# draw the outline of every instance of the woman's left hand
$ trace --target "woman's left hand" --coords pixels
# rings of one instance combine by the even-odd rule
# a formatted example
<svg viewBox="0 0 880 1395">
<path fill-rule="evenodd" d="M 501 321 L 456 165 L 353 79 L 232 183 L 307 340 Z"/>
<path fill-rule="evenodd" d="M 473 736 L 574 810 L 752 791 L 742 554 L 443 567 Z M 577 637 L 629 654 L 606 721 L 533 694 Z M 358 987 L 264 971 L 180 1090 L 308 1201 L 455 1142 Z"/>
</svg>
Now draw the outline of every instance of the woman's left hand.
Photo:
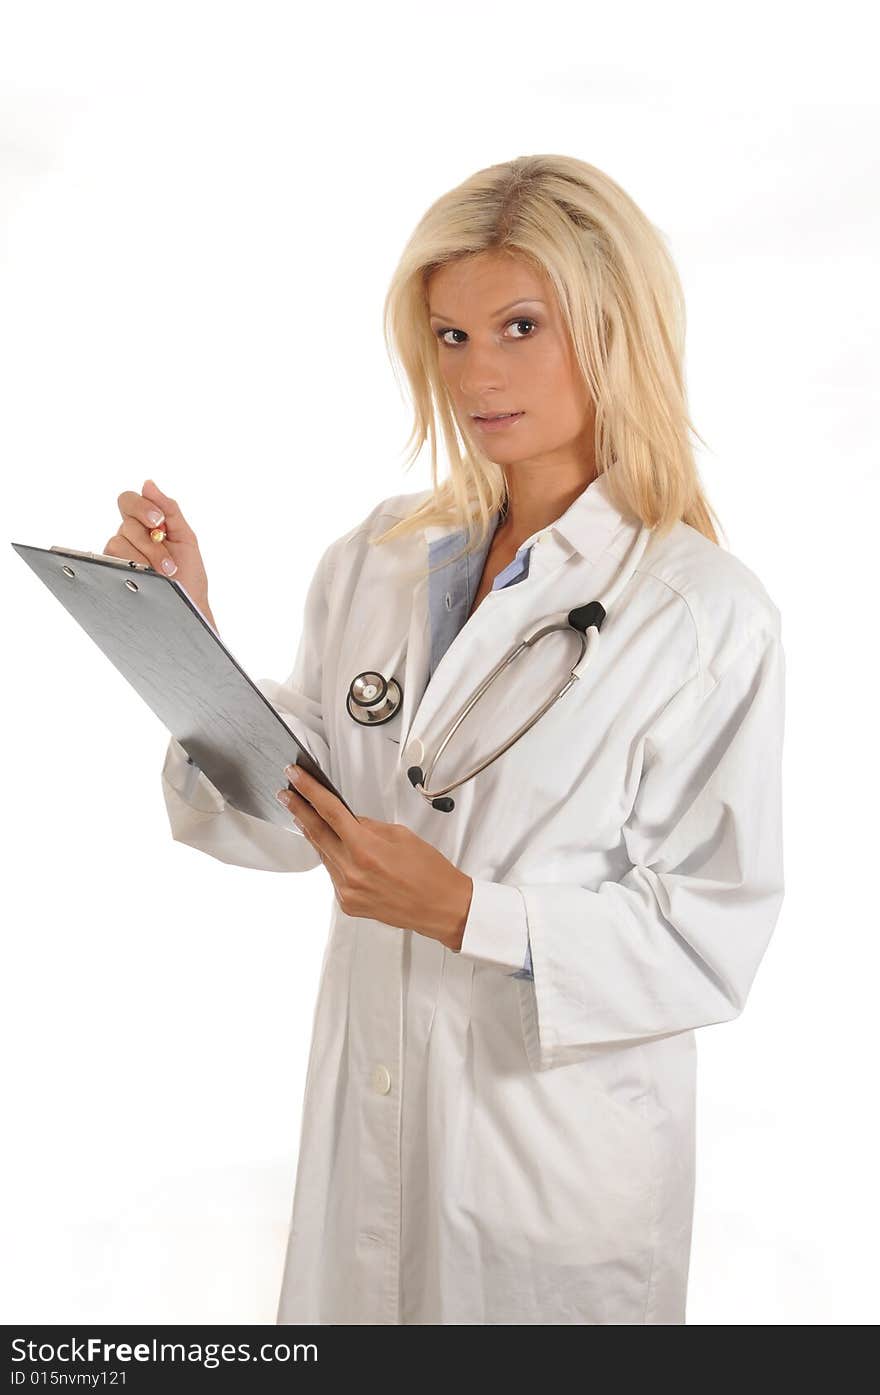
<svg viewBox="0 0 880 1395">
<path fill-rule="evenodd" d="M 283 774 L 297 786 L 297 791 L 279 790 L 275 796 L 288 807 L 306 837 L 316 848 L 333 881 L 338 904 L 347 916 L 370 918 L 401 929 L 410 929 L 434 939 L 456 953 L 460 948 L 473 890 L 473 881 L 435 848 L 401 824 L 391 824 L 362 817 L 355 818 L 335 795 L 299 766 L 288 766 Z"/>
</svg>

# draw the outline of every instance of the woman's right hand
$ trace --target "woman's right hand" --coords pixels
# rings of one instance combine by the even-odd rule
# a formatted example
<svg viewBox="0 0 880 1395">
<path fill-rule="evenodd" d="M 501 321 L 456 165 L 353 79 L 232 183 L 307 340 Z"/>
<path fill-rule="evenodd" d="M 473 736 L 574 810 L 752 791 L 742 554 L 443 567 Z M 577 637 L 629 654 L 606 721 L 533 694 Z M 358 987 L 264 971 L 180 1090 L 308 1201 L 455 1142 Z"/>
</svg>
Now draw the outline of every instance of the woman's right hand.
<svg viewBox="0 0 880 1395">
<path fill-rule="evenodd" d="M 144 482 L 142 493 L 126 490 L 118 496 L 117 502 L 122 520 L 118 530 L 104 546 L 103 554 L 148 565 L 166 575 L 175 577 L 210 621 L 214 625 L 208 602 L 208 581 L 196 535 L 182 513 L 175 500 L 163 494 L 151 479 Z M 158 526 L 164 528 L 166 535 L 165 542 L 158 543 L 151 541 L 151 530 Z"/>
</svg>

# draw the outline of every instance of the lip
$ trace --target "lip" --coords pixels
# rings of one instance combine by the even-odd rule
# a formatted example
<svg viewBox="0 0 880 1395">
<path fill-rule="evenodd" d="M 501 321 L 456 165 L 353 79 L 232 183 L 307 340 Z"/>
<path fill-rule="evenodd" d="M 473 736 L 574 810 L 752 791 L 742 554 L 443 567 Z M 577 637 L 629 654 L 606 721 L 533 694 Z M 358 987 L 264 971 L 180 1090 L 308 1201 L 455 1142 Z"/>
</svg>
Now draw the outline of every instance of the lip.
<svg viewBox="0 0 880 1395">
<path fill-rule="evenodd" d="M 508 417 L 504 417 L 499 419 L 481 419 L 477 417 L 472 417 L 473 424 L 478 430 L 486 432 L 493 432 L 513 427 L 521 418 L 525 413 L 519 412 Z"/>
</svg>

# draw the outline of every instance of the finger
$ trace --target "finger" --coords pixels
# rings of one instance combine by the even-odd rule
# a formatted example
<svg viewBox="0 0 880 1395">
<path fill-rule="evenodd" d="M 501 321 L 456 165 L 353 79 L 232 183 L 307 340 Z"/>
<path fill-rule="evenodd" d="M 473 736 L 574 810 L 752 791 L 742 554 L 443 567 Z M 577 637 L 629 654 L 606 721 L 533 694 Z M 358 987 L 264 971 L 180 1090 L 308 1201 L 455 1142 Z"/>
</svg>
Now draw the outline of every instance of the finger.
<svg viewBox="0 0 880 1395">
<path fill-rule="evenodd" d="M 152 565 L 148 557 L 143 554 L 130 541 L 119 534 L 115 534 L 105 545 L 103 549 L 103 554 L 132 561 L 148 566 Z"/>
<path fill-rule="evenodd" d="M 296 792 L 311 805 L 325 823 L 329 825 L 341 839 L 350 839 L 359 827 L 359 822 L 336 796 L 300 766 L 287 766 L 284 773 L 295 786 Z"/>
<path fill-rule="evenodd" d="M 148 532 L 155 527 L 162 526 L 167 532 L 168 527 L 165 508 L 157 501 L 149 499 L 134 491 L 128 490 L 118 495 L 117 504 L 123 521 L 130 518 L 139 522 Z"/>
<path fill-rule="evenodd" d="M 154 507 L 164 512 L 165 520 L 164 526 L 171 541 L 182 541 L 193 543 L 197 541 L 196 536 L 183 514 L 176 500 L 162 492 L 152 479 L 146 479 L 143 486 L 143 497 L 146 501 L 148 509 Z"/>
<path fill-rule="evenodd" d="M 160 543 L 153 542 L 149 531 L 138 520 L 127 516 L 120 528 L 120 534 L 134 544 L 148 559 L 154 570 L 160 570 L 171 577 L 177 570 L 177 565 L 170 551 Z"/>
<path fill-rule="evenodd" d="M 276 796 L 288 809 L 312 844 L 318 849 L 325 861 L 337 865 L 339 855 L 343 847 L 342 842 L 333 830 L 307 800 L 291 790 L 278 791 Z"/>
</svg>

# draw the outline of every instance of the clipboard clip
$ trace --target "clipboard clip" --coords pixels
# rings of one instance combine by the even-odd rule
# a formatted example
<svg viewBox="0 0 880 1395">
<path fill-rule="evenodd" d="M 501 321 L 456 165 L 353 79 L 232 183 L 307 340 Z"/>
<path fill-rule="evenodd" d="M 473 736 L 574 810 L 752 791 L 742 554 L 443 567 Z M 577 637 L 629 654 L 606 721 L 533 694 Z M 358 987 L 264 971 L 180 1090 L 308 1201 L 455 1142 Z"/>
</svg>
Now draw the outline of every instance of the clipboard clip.
<svg viewBox="0 0 880 1395">
<path fill-rule="evenodd" d="M 108 555 L 78 550 L 57 545 L 53 545 L 47 550 L 49 551 L 101 562 L 129 570 L 135 570 L 143 572 L 154 571 L 148 564 L 141 564 L 131 560 L 113 557 Z"/>
</svg>

